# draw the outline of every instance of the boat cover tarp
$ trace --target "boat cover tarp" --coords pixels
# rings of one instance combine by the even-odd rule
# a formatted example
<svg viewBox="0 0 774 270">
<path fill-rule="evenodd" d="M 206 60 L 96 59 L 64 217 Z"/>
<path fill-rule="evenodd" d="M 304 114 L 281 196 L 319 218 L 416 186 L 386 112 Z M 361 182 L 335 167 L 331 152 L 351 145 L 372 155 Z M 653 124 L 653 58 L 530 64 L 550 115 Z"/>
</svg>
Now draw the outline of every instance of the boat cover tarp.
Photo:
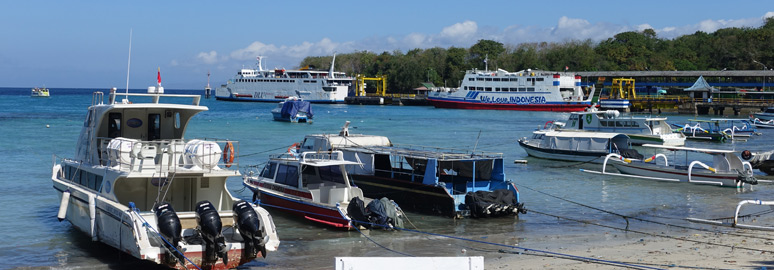
<svg viewBox="0 0 774 270">
<path fill-rule="evenodd" d="M 370 229 L 373 228 L 381 228 L 386 229 L 399 228 L 403 228 L 403 222 L 398 213 L 398 207 L 394 202 L 385 197 L 379 200 L 373 200 L 366 206 L 364 206 L 364 202 L 358 197 L 351 198 L 351 200 L 347 208 L 347 214 L 352 220 L 353 226 L 362 226 Z"/>
<path fill-rule="evenodd" d="M 559 135 L 559 133 L 547 133 L 543 138 L 542 145 L 547 145 L 552 149 L 583 151 L 607 151 L 612 143 L 612 148 L 621 149 L 629 149 L 629 136 L 622 134 L 610 134 L 613 136 L 582 136 L 583 133 L 575 132 L 571 134 L 580 134 L 582 135 L 569 136 L 565 136 L 566 134 Z"/>
<path fill-rule="evenodd" d="M 291 118 L 296 116 L 298 112 L 306 112 L 308 118 L 313 118 L 313 114 L 310 102 L 306 101 L 298 100 L 288 100 L 290 101 L 285 101 L 281 110 L 281 116 L 284 118 Z"/>
<path fill-rule="evenodd" d="M 758 169 L 763 172 L 774 176 L 774 151 L 763 152 L 749 153 L 749 151 L 742 152 L 742 157 L 746 160 L 748 160 L 752 167 Z"/>
<path fill-rule="evenodd" d="M 506 189 L 498 189 L 493 191 L 484 191 L 468 192 L 465 196 L 465 204 L 468 208 L 472 217 L 477 218 L 493 217 L 509 215 L 514 215 L 520 212 L 524 213 L 527 212 L 523 209 L 523 205 L 518 202 L 513 192 Z"/>
</svg>

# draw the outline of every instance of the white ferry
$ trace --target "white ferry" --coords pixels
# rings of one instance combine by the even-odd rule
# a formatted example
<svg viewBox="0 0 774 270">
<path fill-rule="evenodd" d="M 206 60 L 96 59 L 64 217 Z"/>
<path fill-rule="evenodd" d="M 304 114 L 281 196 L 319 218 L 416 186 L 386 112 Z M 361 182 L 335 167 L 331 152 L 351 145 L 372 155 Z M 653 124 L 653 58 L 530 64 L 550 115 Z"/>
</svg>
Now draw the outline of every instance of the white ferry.
<svg viewBox="0 0 774 270">
<path fill-rule="evenodd" d="M 591 106 L 591 99 L 593 95 L 593 90 L 586 96 L 581 86 L 581 77 L 568 72 L 556 72 L 537 70 L 524 70 L 516 72 L 511 72 L 501 69 L 493 71 L 468 70 L 459 88 L 447 92 L 443 91 L 430 92 L 428 99 L 436 108 L 477 109 L 539 111 L 559 111 L 563 112 L 582 111 Z"/>
<path fill-rule="evenodd" d="M 219 100 L 265 102 L 280 102 L 292 96 L 314 103 L 344 103 L 354 79 L 343 72 L 334 72 L 335 54 L 329 71 L 315 70 L 308 68 L 303 68 L 296 70 L 289 70 L 281 69 L 267 70 L 262 68 L 261 57 L 258 57 L 258 69 L 241 69 L 234 78 L 216 90 L 215 98 Z"/>
<path fill-rule="evenodd" d="M 636 145 L 649 144 L 658 144 L 670 146 L 681 146 L 685 145 L 686 136 L 681 133 L 673 131 L 670 125 L 666 122 L 667 118 L 663 117 L 638 117 L 630 116 L 626 117 L 620 116 L 619 112 L 614 110 L 602 111 L 598 111 L 592 108 L 588 111 L 582 112 L 572 112 L 569 118 L 561 129 L 564 130 L 579 130 L 593 132 L 621 133 L 629 136 L 632 144 Z"/>
</svg>

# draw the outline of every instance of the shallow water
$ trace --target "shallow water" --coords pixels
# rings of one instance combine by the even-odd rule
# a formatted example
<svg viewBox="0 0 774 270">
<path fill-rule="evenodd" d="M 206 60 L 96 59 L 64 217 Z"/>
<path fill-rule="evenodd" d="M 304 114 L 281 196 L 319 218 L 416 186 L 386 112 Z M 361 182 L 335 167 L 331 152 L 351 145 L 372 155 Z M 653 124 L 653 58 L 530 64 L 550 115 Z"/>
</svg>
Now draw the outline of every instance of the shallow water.
<svg viewBox="0 0 774 270">
<path fill-rule="evenodd" d="M 516 143 L 517 138 L 531 135 L 531 131 L 550 120 L 565 120 L 570 114 L 547 112 L 488 111 L 437 109 L 430 107 L 339 105 L 313 105 L 315 115 L 314 124 L 296 124 L 272 121 L 270 111 L 276 104 L 230 102 L 202 99 L 201 104 L 210 108 L 193 118 L 185 138 L 218 138 L 238 141 L 238 160 L 240 169 L 265 162 L 271 153 L 278 153 L 312 133 L 337 133 L 346 120 L 352 121 L 350 132 L 388 136 L 395 143 L 471 149 L 504 153 L 507 177 L 515 181 L 521 192 L 521 198 L 530 212 L 517 218 L 477 219 L 457 220 L 409 213 L 407 227 L 424 233 L 410 231 L 394 232 L 378 231 L 364 232 L 368 238 L 356 231 L 346 232 L 315 225 L 272 211 L 282 243 L 279 251 L 245 266 L 252 268 L 332 268 L 334 256 L 399 256 L 403 253 L 415 256 L 484 256 L 488 258 L 503 256 L 495 251 L 504 247 L 482 242 L 550 250 L 584 244 L 577 235 L 599 235 L 598 241 L 609 240 L 610 236 L 639 239 L 640 235 L 548 216 L 543 213 L 622 228 L 627 224 L 622 218 L 558 199 L 541 193 L 625 215 L 696 227 L 702 226 L 681 221 L 686 217 L 708 218 L 730 216 L 737 202 L 743 199 L 770 199 L 774 193 L 774 185 L 760 185 L 748 190 L 628 179 L 582 173 L 579 168 L 599 170 L 599 165 L 543 160 L 529 157 Z M 0 88 L 0 133 L 4 139 L 0 143 L 0 180 L 4 188 L 0 189 L 0 245 L 0 258 L 8 267 L 81 268 L 90 269 L 151 267 L 145 263 L 134 260 L 107 246 L 91 242 L 85 234 L 77 231 L 67 222 L 57 222 L 56 215 L 58 201 L 50 180 L 52 156 L 71 157 L 94 89 L 51 89 L 51 98 L 30 98 L 28 89 Z M 689 147 L 744 150 L 772 150 L 774 131 L 762 130 L 763 134 L 748 141 L 721 144 L 689 141 Z M 686 232 L 664 226 L 630 220 L 630 229 L 678 234 Z M 235 196 L 247 199 L 252 195 L 243 189 L 239 178 L 231 178 L 227 184 Z M 694 116 L 667 115 L 670 122 L 680 123 Z M 479 242 L 450 239 L 443 235 L 468 238 Z M 527 159 L 529 164 L 513 164 L 514 159 Z M 170 93 L 201 93 L 201 91 L 166 91 Z M 378 247 L 369 238 L 389 249 Z M 773 221 L 761 216 L 760 222 Z"/>
</svg>

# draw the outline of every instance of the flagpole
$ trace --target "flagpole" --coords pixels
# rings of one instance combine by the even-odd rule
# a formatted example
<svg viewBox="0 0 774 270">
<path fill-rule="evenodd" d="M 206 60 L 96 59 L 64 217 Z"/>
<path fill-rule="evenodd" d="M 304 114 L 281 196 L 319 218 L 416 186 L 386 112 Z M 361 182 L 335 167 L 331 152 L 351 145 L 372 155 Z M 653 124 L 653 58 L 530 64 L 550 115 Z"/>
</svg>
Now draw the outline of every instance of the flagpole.
<svg viewBox="0 0 774 270">
<path fill-rule="evenodd" d="M 127 99 L 128 97 L 129 77 L 130 70 L 131 56 L 131 48 L 132 34 L 132 30 L 130 27 L 130 37 L 129 48 L 129 52 L 127 68 L 127 74 L 126 85 L 126 89 Z"/>
</svg>

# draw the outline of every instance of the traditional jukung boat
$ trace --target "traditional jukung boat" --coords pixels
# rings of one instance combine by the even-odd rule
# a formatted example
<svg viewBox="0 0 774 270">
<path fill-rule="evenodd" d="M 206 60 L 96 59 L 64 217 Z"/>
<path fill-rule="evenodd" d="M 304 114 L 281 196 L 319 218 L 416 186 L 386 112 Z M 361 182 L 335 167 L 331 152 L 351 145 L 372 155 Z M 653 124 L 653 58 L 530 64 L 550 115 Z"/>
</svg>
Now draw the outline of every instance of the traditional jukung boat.
<svg viewBox="0 0 774 270">
<path fill-rule="evenodd" d="M 774 151 L 760 152 L 753 152 L 746 150 L 741 153 L 741 158 L 749 162 L 753 168 L 758 169 L 762 172 L 770 175 L 774 175 Z"/>
<path fill-rule="evenodd" d="M 660 144 L 674 146 L 681 146 L 685 144 L 685 136 L 679 133 L 673 132 L 670 126 L 666 123 L 667 118 L 659 117 L 648 117 L 648 118 L 629 116 L 630 117 L 622 117 L 619 112 L 614 110 L 602 111 L 591 109 L 583 112 L 572 112 L 569 118 L 561 129 L 564 130 L 577 130 L 626 134 L 630 137 L 632 144 L 638 145 L 645 144 Z"/>
<path fill-rule="evenodd" d="M 603 163 L 602 172 L 581 169 L 581 171 L 600 174 L 623 176 L 643 179 L 679 182 L 741 188 L 746 184 L 754 185 L 759 182 L 753 175 L 752 167 L 749 162 L 744 162 L 731 150 L 719 150 L 683 147 L 673 147 L 647 144 L 642 146 L 654 149 L 673 151 L 675 155 L 671 162 L 667 159 L 666 155 L 659 153 L 645 159 L 638 159 L 626 158 L 616 154 L 609 154 Z M 688 153 L 709 154 L 712 158 L 712 167 L 701 161 L 695 160 L 686 165 L 675 164 L 677 152 L 684 152 L 686 163 L 688 159 Z M 605 172 L 608 162 L 622 173 L 613 173 Z"/>
<path fill-rule="evenodd" d="M 766 129 L 770 128 L 774 128 L 774 119 L 770 120 L 762 120 L 757 118 L 753 118 L 752 121 L 752 125 L 759 128 L 766 128 Z"/>
<path fill-rule="evenodd" d="M 757 225 L 740 223 L 740 217 L 759 216 L 761 213 L 748 214 L 740 216 L 740 213 L 743 206 L 748 205 L 755 205 L 768 206 L 766 210 L 768 213 L 774 206 L 774 201 L 750 200 L 743 200 L 738 203 L 734 215 L 733 219 L 730 223 L 723 220 L 729 220 L 728 218 L 716 219 L 708 219 L 690 218 L 686 218 L 687 221 L 693 222 L 713 225 L 717 226 L 736 227 L 734 228 L 757 230 L 770 231 L 774 231 L 774 226 Z"/>
<path fill-rule="evenodd" d="M 290 153 L 272 156 L 266 166 L 257 174 L 248 174 L 243 177 L 243 185 L 254 192 L 253 200 L 258 201 L 265 206 L 275 208 L 304 218 L 311 221 L 339 228 L 351 229 L 358 223 L 368 222 L 368 220 L 358 220 L 358 218 L 366 215 L 357 207 L 350 207 L 351 202 L 373 203 L 372 199 L 363 196 L 363 190 L 351 184 L 351 180 L 347 172 L 346 166 L 360 166 L 359 162 L 345 161 L 340 150 L 331 152 L 316 152 Z M 390 228 L 395 227 L 399 217 L 385 218 L 385 223 L 379 225 Z M 380 203 L 384 202 L 383 207 L 395 209 L 396 207 L 388 200 L 375 200 Z"/>
<path fill-rule="evenodd" d="M 768 107 L 762 112 L 754 113 L 752 117 L 757 118 L 763 121 L 765 121 L 774 120 L 774 107 Z"/>
<path fill-rule="evenodd" d="M 481 217 L 515 215 L 526 212 L 519 198 L 519 192 L 513 182 L 505 177 L 503 157 L 501 153 L 488 153 L 420 146 L 405 146 L 393 145 L 386 137 L 380 136 L 349 134 L 346 124 L 339 135 L 321 134 L 307 135 L 298 151 L 328 151 L 332 149 L 342 151 L 345 160 L 355 161 L 363 165 L 350 167 L 348 173 L 358 187 L 363 190 L 365 196 L 373 198 L 389 197 L 399 204 L 403 210 L 453 217 Z"/>
<path fill-rule="evenodd" d="M 289 97 L 284 101 L 280 102 L 276 108 L 272 109 L 272 113 L 274 121 L 281 121 L 297 123 L 312 123 L 313 118 L 313 114 L 310 102 L 301 100 L 296 97 Z"/>
<path fill-rule="evenodd" d="M 713 118 L 709 121 L 717 121 L 719 127 L 725 135 L 726 134 L 731 140 L 745 140 L 749 138 L 754 135 L 761 135 L 756 129 L 756 127 L 750 119 L 742 118 Z"/>
<path fill-rule="evenodd" d="M 538 130 L 533 132 L 531 140 L 525 137 L 518 139 L 518 144 L 526 151 L 528 155 L 540 158 L 557 160 L 602 163 L 605 156 L 611 153 L 615 153 L 625 155 L 630 155 L 637 152 L 632 149 L 630 140 L 627 135 L 615 133 L 562 131 L 548 130 Z"/>
<path fill-rule="evenodd" d="M 698 120 L 694 119 L 692 120 L 687 120 L 690 122 L 684 125 L 672 124 L 675 128 L 675 131 L 681 133 L 685 135 L 687 139 L 698 140 L 712 141 L 719 142 L 724 142 L 731 137 L 721 130 L 717 121 L 703 120 Z"/>
<path fill-rule="evenodd" d="M 95 92 L 77 144 L 75 158 L 58 158 L 52 169 L 53 186 L 61 200 L 57 217 L 61 220 L 67 219 L 77 229 L 87 234 L 92 241 L 98 241 L 140 259 L 179 269 L 227 269 L 239 266 L 278 248 L 279 242 L 271 215 L 263 208 L 232 196 L 225 183 L 228 177 L 240 176 L 240 172 L 228 168 L 238 164 L 234 154 L 239 142 L 225 141 L 184 140 L 184 133 L 194 115 L 209 108 L 199 105 L 200 95 L 165 95 L 154 87 L 150 94 L 121 94 L 112 89 L 107 104 L 103 103 L 103 92 Z M 189 104 L 163 103 L 159 99 L 170 101 L 187 99 Z"/>
</svg>

